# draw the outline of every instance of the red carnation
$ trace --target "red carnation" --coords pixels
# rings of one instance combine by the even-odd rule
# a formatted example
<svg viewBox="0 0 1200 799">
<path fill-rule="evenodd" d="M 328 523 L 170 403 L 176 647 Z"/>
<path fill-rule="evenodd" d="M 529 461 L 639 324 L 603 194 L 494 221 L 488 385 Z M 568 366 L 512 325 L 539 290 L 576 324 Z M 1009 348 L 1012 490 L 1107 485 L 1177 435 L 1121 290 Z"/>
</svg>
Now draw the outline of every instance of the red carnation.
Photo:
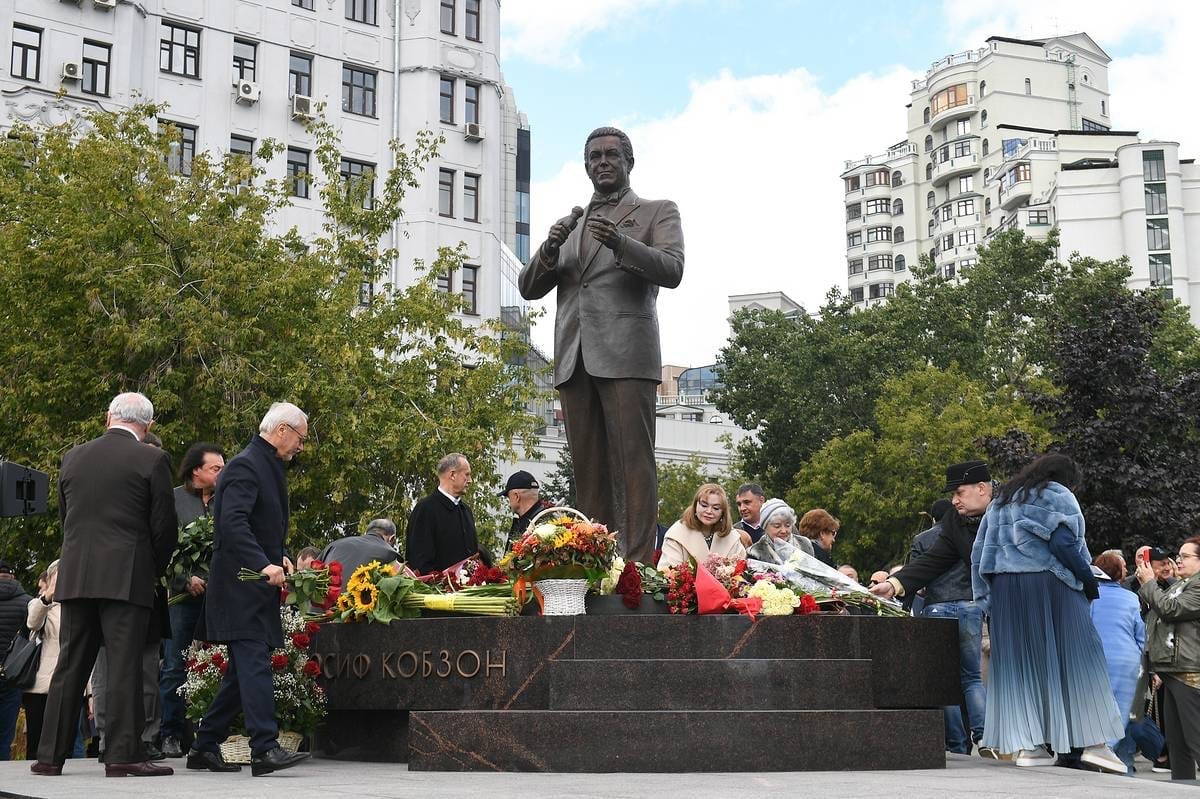
<svg viewBox="0 0 1200 799">
<path fill-rule="evenodd" d="M 310 659 L 305 664 L 303 668 L 303 673 L 308 676 L 315 677 L 319 675 L 321 670 L 319 662 L 315 659 Z"/>
<path fill-rule="evenodd" d="M 291 637 L 292 642 L 297 648 L 306 649 L 310 644 L 310 637 L 305 633 L 294 633 Z"/>
<path fill-rule="evenodd" d="M 818 612 L 819 610 L 818 604 L 812 595 L 806 594 L 801 597 L 798 612 L 803 615 L 806 615 Z"/>
<path fill-rule="evenodd" d="M 228 663 L 224 662 L 221 662 L 218 667 L 218 669 L 223 676 L 226 673 L 228 668 Z"/>
<path fill-rule="evenodd" d="M 339 577 L 343 574 L 343 568 L 341 563 L 337 561 L 333 561 L 328 564 L 328 569 L 330 573 L 331 577 L 335 575 Z"/>
<path fill-rule="evenodd" d="M 318 559 L 313 559 L 310 563 L 309 568 L 313 570 L 321 570 L 325 569 L 325 563 Z"/>
<path fill-rule="evenodd" d="M 226 661 L 220 652 L 218 652 L 213 654 L 211 658 L 211 662 L 219 667 Z"/>
<path fill-rule="evenodd" d="M 271 661 L 271 665 L 274 670 L 282 670 L 286 668 L 288 664 L 288 659 L 286 655 L 280 654 L 272 655 Z"/>
<path fill-rule="evenodd" d="M 737 562 L 733 571 L 733 576 L 736 577 L 742 574 L 746 570 L 747 566 L 746 560 L 742 559 Z"/>
<path fill-rule="evenodd" d="M 310 635 L 316 634 L 320 628 L 319 624 L 309 621 L 305 626 L 305 631 Z"/>
</svg>

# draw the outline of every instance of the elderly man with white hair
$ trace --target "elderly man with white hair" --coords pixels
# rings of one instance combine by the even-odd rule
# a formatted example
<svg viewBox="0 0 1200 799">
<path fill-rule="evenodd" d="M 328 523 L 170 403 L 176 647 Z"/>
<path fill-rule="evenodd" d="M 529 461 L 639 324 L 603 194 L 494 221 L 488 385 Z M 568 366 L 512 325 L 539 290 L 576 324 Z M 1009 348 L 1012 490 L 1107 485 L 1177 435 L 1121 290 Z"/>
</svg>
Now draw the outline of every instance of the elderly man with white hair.
<svg viewBox="0 0 1200 799">
<path fill-rule="evenodd" d="M 106 777 L 171 775 L 172 769 L 149 762 L 140 738 L 145 723 L 142 699 L 142 653 L 154 603 L 155 587 L 177 542 L 178 533 L 169 460 L 164 450 L 141 443 L 153 422 L 154 406 L 144 395 L 130 392 L 115 396 L 108 409 L 105 434 L 71 449 L 63 458 L 59 476 L 59 503 L 63 537 L 55 597 L 61 604 L 60 655 L 48 688 L 41 739 L 32 773 L 57 777 L 76 738 L 83 689 L 102 645 L 106 648 L 110 673 L 106 688 L 107 744 L 104 755 Z"/>
<path fill-rule="evenodd" d="M 214 546 L 203 627 L 196 637 L 228 645 L 228 667 L 212 704 L 205 712 L 186 763 L 188 769 L 219 772 L 238 771 L 241 766 L 226 764 L 218 749 L 237 713 L 243 711 L 251 748 L 254 777 L 291 767 L 307 757 L 306 753 L 290 753 L 279 747 L 271 668 L 271 650 L 284 645 L 279 609 L 279 588 L 285 584 L 284 545 L 288 528 L 288 495 L 284 465 L 301 451 L 310 434 L 307 416 L 297 406 L 287 402 L 273 404 L 261 422 L 258 435 L 222 469 L 212 502 L 214 510 Z M 245 567 L 261 573 L 266 581 L 239 581 L 238 572 Z"/>
</svg>

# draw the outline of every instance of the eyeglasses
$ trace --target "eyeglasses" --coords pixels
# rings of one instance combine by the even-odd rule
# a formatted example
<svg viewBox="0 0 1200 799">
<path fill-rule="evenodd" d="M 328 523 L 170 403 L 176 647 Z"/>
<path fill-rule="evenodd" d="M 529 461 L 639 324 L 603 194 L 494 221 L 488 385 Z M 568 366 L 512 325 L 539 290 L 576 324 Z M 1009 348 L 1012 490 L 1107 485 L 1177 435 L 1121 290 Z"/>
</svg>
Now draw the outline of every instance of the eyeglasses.
<svg viewBox="0 0 1200 799">
<path fill-rule="evenodd" d="M 1189 552 L 1184 552 L 1180 551 L 1177 555 L 1178 559 L 1191 558 L 1196 558 L 1200 559 L 1200 554 L 1193 553 Z"/>
<path fill-rule="evenodd" d="M 299 440 L 302 445 L 306 443 L 310 435 L 301 434 L 297 428 L 289 423 L 282 423 L 287 427 L 293 431 L 297 436 Z"/>
</svg>

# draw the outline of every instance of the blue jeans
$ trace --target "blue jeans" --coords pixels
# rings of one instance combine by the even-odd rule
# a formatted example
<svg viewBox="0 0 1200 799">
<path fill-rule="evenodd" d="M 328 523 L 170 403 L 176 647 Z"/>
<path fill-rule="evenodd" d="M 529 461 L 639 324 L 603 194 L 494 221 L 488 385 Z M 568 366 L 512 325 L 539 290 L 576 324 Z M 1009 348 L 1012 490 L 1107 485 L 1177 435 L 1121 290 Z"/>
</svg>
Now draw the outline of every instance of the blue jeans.
<svg viewBox="0 0 1200 799">
<path fill-rule="evenodd" d="M 958 620 L 960 672 L 960 679 L 969 721 L 970 733 L 969 739 L 964 728 L 961 710 L 957 705 L 944 707 L 947 751 L 970 755 L 972 744 L 978 742 L 983 736 L 986 694 L 981 675 L 983 613 L 974 601 L 961 600 L 926 605 L 921 612 L 922 616 L 930 618 L 954 618 Z"/>
<path fill-rule="evenodd" d="M 22 691 L 11 685 L 0 683 L 0 761 L 8 761 L 11 757 L 11 749 L 15 735 L 16 723 L 21 706 Z"/>
<path fill-rule="evenodd" d="M 182 738 L 185 730 L 186 720 L 184 701 L 177 691 L 186 678 L 185 670 L 184 653 L 193 641 L 193 636 L 203 605 L 202 599 L 193 598 L 168 606 L 172 638 L 163 642 L 164 653 L 160 681 L 162 716 L 161 733 L 163 738 L 171 737 Z"/>
</svg>

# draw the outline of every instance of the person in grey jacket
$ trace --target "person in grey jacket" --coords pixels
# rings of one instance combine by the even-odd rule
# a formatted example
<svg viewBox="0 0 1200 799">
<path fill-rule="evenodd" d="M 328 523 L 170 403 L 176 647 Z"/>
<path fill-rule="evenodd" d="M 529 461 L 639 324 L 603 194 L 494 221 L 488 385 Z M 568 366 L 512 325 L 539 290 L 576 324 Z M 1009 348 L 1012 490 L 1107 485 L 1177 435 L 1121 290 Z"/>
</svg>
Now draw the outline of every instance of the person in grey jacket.
<svg viewBox="0 0 1200 799">
<path fill-rule="evenodd" d="M 759 522 L 764 533 L 747 551 L 746 558 L 776 564 L 784 564 L 796 550 L 813 556 L 813 545 L 807 537 L 799 535 L 796 531 L 797 517 L 795 511 L 782 500 L 774 497 L 762 504 Z"/>
<path fill-rule="evenodd" d="M 1191 780 L 1196 778 L 1196 764 L 1200 759 L 1200 576 L 1200 536 L 1192 536 L 1181 545 L 1178 555 L 1178 581 L 1165 590 L 1159 586 L 1153 568 L 1148 564 L 1139 562 L 1137 573 L 1139 598 L 1150 607 L 1147 617 L 1147 649 L 1151 670 L 1162 678 L 1163 687 L 1165 732 L 1171 755 L 1170 759 L 1172 780 Z"/>
</svg>

